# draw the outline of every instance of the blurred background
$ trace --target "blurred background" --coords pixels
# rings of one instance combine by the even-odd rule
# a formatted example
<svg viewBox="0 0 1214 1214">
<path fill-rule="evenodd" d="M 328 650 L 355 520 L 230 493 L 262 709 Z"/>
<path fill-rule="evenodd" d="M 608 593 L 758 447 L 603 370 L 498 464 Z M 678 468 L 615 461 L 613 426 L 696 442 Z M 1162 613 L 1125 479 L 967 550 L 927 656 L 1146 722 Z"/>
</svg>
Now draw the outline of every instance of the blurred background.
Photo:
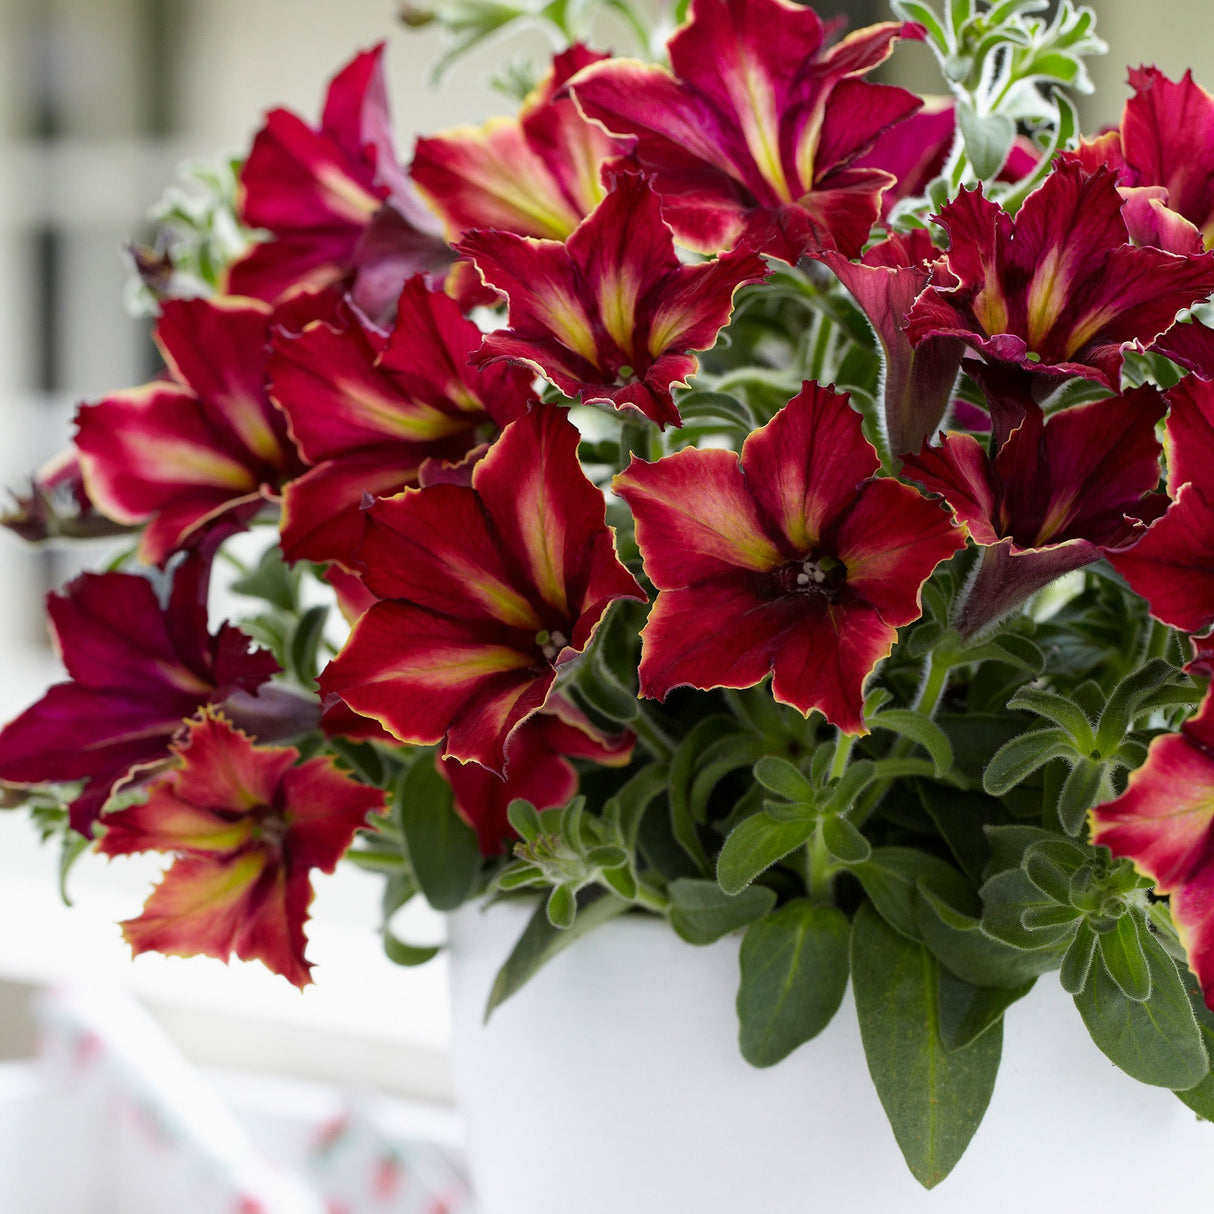
<svg viewBox="0 0 1214 1214">
<path fill-rule="evenodd" d="M 65 446 L 75 404 L 148 379 L 158 367 L 146 322 L 130 317 L 123 306 L 125 240 L 150 236 L 145 216 L 184 160 L 243 152 L 268 107 L 284 105 L 315 121 L 326 81 L 357 50 L 386 38 L 396 129 L 404 160 L 415 135 L 512 111 L 512 103 L 483 84 L 492 68 L 543 43 L 514 35 L 481 47 L 454 66 L 438 88 L 429 79 L 444 46 L 437 31 L 404 29 L 392 0 L 0 0 L 0 487 L 20 487 L 30 470 Z M 439 1106 L 450 1101 L 442 962 L 416 972 L 397 969 L 381 956 L 375 932 L 379 882 L 356 872 L 323 883 L 311 933 L 317 985 L 302 996 L 280 979 L 247 967 L 145 957 L 132 964 L 114 922 L 137 912 L 157 867 L 85 857 L 71 877 L 76 907 L 65 907 L 57 894 L 57 856 L 41 848 L 23 815 L 0 814 L 0 1058 L 23 1058 L 34 1050 L 33 991 L 58 983 L 131 990 L 192 1062 L 277 1074 L 338 1087 L 362 1086 Z M 1111 48 L 1093 67 L 1098 92 L 1083 108 L 1086 132 L 1117 121 L 1125 95 L 1125 66 L 1153 62 L 1174 78 L 1190 65 L 1198 82 L 1214 90 L 1214 23 L 1199 0 L 1096 0 L 1099 31 Z M 35 552 L 0 534 L 0 722 L 19 712 L 57 675 L 43 623 L 42 596 L 105 551 Z M 940 91 L 933 60 L 924 48 L 903 43 L 884 77 L 926 92 Z M 856 1 L 845 8 L 853 24 L 887 18 L 880 6 Z M 819 11 L 845 11 L 828 0 Z"/>
</svg>

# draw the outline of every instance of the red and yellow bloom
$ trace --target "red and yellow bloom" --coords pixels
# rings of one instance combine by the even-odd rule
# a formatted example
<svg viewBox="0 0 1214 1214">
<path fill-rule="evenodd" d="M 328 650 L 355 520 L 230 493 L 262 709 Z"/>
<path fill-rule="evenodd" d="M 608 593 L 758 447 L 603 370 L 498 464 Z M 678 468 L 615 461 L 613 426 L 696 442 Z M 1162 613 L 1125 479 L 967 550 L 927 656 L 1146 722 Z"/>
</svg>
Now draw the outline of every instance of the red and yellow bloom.
<svg viewBox="0 0 1214 1214">
<path fill-rule="evenodd" d="M 331 873 L 370 812 L 384 809 L 384 792 L 356 782 L 326 756 L 299 763 L 300 753 L 292 747 L 261 747 L 215 711 L 206 709 L 188 723 L 185 738 L 173 747 L 175 765 L 151 783 L 146 801 L 106 815 L 98 850 L 109 857 L 156 850 L 175 857 L 139 916 L 121 924 L 134 953 L 152 951 L 181 956 L 202 955 L 260 961 L 301 988 L 311 982 L 303 929 L 312 895 L 311 871 Z"/>
<path fill-rule="evenodd" d="M 610 60 L 587 68 L 569 83 L 581 110 L 614 135 L 635 138 L 633 155 L 652 176 L 679 243 L 703 253 L 719 252 L 744 243 L 793 264 L 808 251 L 836 248 L 849 257 L 858 254 L 880 212 L 882 192 L 896 181 L 891 173 L 853 165 L 883 131 L 916 111 L 922 103 L 908 91 L 861 79 L 887 57 L 896 38 L 922 38 L 922 26 L 885 23 L 858 30 L 831 45 L 822 22 L 811 8 L 783 0 L 693 0 L 690 21 L 668 43 L 672 71 L 628 60 Z"/>
<path fill-rule="evenodd" d="M 1124 794 L 1091 810 L 1092 842 L 1109 847 L 1115 855 L 1131 858 L 1136 868 L 1154 882 L 1156 893 L 1169 895 L 1172 916 L 1192 969 L 1201 984 L 1207 1004 L 1214 1007 L 1214 763 L 1214 695 L 1208 692 L 1197 714 L 1185 722 L 1178 733 L 1159 736 L 1151 742 L 1146 763 L 1131 774 Z"/>
<path fill-rule="evenodd" d="M 633 510 L 646 571 L 659 592 L 643 634 L 641 694 L 660 699 L 676 686 L 741 688 L 759 684 L 771 671 L 773 697 L 806 713 L 816 709 L 846 732 L 863 733 L 863 682 L 893 647 L 897 629 L 920 616 L 920 588 L 937 564 L 964 544 L 964 534 L 939 507 L 906 485 L 875 477 L 879 461 L 845 395 L 808 383 L 771 421 L 746 439 L 740 459 L 733 451 L 688 448 L 650 464 L 634 460 L 613 485 Z"/>
<path fill-rule="evenodd" d="M 83 406 L 78 413 L 76 443 L 87 493 L 102 512 L 122 523 L 147 523 L 140 545 L 141 559 L 157 565 L 219 523 L 246 524 L 283 483 L 302 468 L 280 411 L 271 403 L 265 387 L 267 348 L 272 314 L 269 306 L 253 299 L 221 298 L 166 301 L 155 335 L 172 376 Z"/>
<path fill-rule="evenodd" d="M 276 332 L 269 364 L 272 397 L 285 413 L 302 456 L 312 467 L 286 485 L 283 494 L 282 545 L 288 559 L 337 560 L 350 567 L 363 533 L 363 495 L 388 496 L 416 483 L 425 460 L 458 460 L 524 412 L 533 399 L 530 372 L 516 367 L 471 368 L 467 360 L 480 344 L 482 333 L 444 293 L 430 290 L 420 276 L 410 280 L 401 294 L 392 331 L 385 339 L 378 331 L 353 319 L 343 330 L 320 320 L 306 326 L 299 336 Z"/>
<path fill-rule="evenodd" d="M 710 348 L 730 317 L 734 293 L 741 284 L 763 280 L 768 271 L 761 257 L 747 249 L 730 252 L 711 262 L 686 266 L 679 261 L 659 200 L 641 175 L 621 172 L 608 195 L 563 243 L 492 231 L 471 232 L 455 247 L 474 261 L 485 282 L 503 292 L 509 300 L 509 328 L 488 334 L 473 361 L 480 367 L 505 359 L 533 367 L 569 397 L 634 409 L 660 424 L 680 424 L 670 388 L 685 383 L 699 365 L 692 351 Z"/>
<path fill-rule="evenodd" d="M 1131 245 L 1114 174 L 1102 168 L 1091 174 L 1074 161 L 1058 163 L 1046 181 L 1028 197 L 1014 219 L 977 190 L 965 191 L 942 209 L 937 220 L 949 233 L 950 245 L 941 273 L 910 311 L 908 334 L 913 344 L 929 336 L 957 336 L 989 360 L 1016 364 L 1033 373 L 1090 378 L 1117 392 L 1124 347 L 1136 341 L 1148 346 L 1171 326 L 1179 311 L 1205 298 L 1214 288 L 1214 255 L 1193 253 L 1183 255 Z"/>
<path fill-rule="evenodd" d="M 443 741 L 443 755 L 503 773 L 509 760 L 508 744 L 517 727 L 547 703 L 560 667 L 585 650 L 609 604 L 617 598 L 644 599 L 642 590 L 616 556 L 602 493 L 584 476 L 577 460 L 578 433 L 562 409 L 538 407 L 509 426 L 472 472 L 471 486 L 439 484 L 383 499 L 368 509 L 367 533 L 360 550 L 365 586 L 380 599 L 359 619 L 345 647 L 319 677 L 322 694 L 343 700 L 355 713 L 374 719 L 401 741 L 424 745 Z"/>
</svg>

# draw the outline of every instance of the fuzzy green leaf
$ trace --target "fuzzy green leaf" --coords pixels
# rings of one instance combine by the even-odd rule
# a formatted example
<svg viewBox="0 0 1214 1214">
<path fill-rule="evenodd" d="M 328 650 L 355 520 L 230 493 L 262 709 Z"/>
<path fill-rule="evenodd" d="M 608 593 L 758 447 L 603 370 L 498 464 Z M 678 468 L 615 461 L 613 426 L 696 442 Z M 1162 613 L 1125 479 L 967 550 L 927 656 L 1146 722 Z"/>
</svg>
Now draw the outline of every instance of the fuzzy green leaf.
<svg viewBox="0 0 1214 1214">
<path fill-rule="evenodd" d="M 888 729 L 923 747 L 934 762 L 936 775 L 941 776 L 948 772 L 954 762 L 952 746 L 946 734 L 937 724 L 923 713 L 906 709 L 888 709 L 871 717 L 867 722 L 871 729 Z"/>
<path fill-rule="evenodd" d="M 992 756 L 983 774 L 983 788 L 992 796 L 1002 796 L 1046 763 L 1055 758 L 1074 756 L 1075 746 L 1072 736 L 1064 729 L 1050 728 L 1022 734 L 1006 743 Z"/>
<path fill-rule="evenodd" d="M 809 840 L 817 826 L 812 820 L 778 821 L 765 812 L 744 819 L 726 838 L 717 862 L 717 881 L 726 893 L 737 894 L 768 868 Z"/>
<path fill-rule="evenodd" d="M 726 894 L 715 881 L 692 879 L 678 879 L 670 883 L 668 890 L 670 901 L 668 916 L 671 926 L 682 939 L 693 945 L 707 945 L 762 918 L 776 903 L 776 892 L 762 886 L 750 886 L 737 895 Z"/>
<path fill-rule="evenodd" d="M 1102 963 L 1092 965 L 1089 980 L 1073 999 L 1097 1046 L 1123 1071 L 1144 1083 L 1183 1091 L 1203 1081 L 1210 1068 L 1200 1031 L 1176 965 L 1153 936 L 1144 932 L 1139 935 L 1150 973 L 1151 993 L 1145 1001 L 1128 999 Z"/>
<path fill-rule="evenodd" d="M 997 1022 L 966 1046 L 949 1053 L 940 1038 L 939 965 L 927 949 L 893 930 L 870 905 L 858 910 L 852 930 L 851 965 L 859 1025 L 869 1070 L 900 1148 L 912 1173 L 925 1188 L 932 1188 L 947 1176 L 963 1154 L 987 1109 L 999 1067 L 1003 1030 Z"/>
<path fill-rule="evenodd" d="M 476 834 L 455 812 L 451 786 L 438 772 L 430 755 L 423 752 L 410 766 L 400 784 L 399 816 L 409 854 L 421 890 L 434 910 L 455 910 L 472 894 L 480 870 L 481 856 Z"/>
<path fill-rule="evenodd" d="M 740 1025 L 739 1044 L 744 1057 L 754 1066 L 772 1066 L 825 1028 L 839 1008 L 847 985 L 849 926 L 846 916 L 837 908 L 798 899 L 749 926 L 740 949 L 741 978 L 736 1002 Z"/>
</svg>

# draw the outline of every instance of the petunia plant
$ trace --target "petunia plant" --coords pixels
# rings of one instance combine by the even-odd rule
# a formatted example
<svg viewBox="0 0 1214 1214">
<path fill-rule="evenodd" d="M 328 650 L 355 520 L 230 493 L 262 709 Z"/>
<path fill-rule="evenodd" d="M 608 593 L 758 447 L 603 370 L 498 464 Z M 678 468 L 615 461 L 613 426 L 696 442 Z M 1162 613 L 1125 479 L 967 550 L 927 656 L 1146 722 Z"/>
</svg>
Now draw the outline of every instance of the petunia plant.
<svg viewBox="0 0 1214 1214">
<path fill-rule="evenodd" d="M 5 523 L 27 541 L 109 537 L 116 559 L 51 596 L 48 611 L 66 678 L 0 730 L 0 804 L 25 805 L 66 856 L 163 852 L 169 867 L 124 934 L 134 950 L 256 959 L 300 987 L 311 981 L 306 932 L 312 873 L 355 864 L 385 879 L 384 950 L 402 965 L 430 958 L 387 920 L 415 895 L 448 912 L 477 897 L 526 901 L 531 922 L 494 988 L 489 1010 L 560 949 L 625 913 L 660 917 L 691 947 L 729 938 L 739 946 L 739 1048 L 754 1066 L 776 1065 L 830 1022 L 851 979 L 871 1076 L 912 1173 L 929 1188 L 949 1173 L 982 1119 L 998 1069 L 1004 1017 L 1036 982 L 1060 981 L 1099 1049 L 1120 1068 L 1214 1120 L 1214 706 L 1214 395 L 1213 100 L 1197 83 L 1138 67 L 1119 127 L 1081 139 L 1075 102 L 1100 43 L 1090 9 L 1035 0 L 894 0 L 895 19 L 848 33 L 792 0 L 692 0 L 654 25 L 626 0 L 542 7 L 441 0 L 404 18 L 445 25 L 465 47 L 524 19 L 546 22 L 558 44 L 550 62 L 512 70 L 518 113 L 397 145 L 391 134 L 382 45 L 362 52 L 333 76 L 318 121 L 276 109 L 238 161 L 206 176 L 210 198 L 162 205 L 162 239 L 134 252 L 138 303 L 153 308 L 163 373 L 80 406 L 70 449 L 18 493 Z M 907 41 L 927 42 L 943 69 L 942 96 L 926 99 L 872 76 Z M 241 619 L 210 621 L 207 590 L 218 575 L 253 608 Z M 596 37 L 604 13 L 628 33 L 623 55 Z M 891 1061 L 889 1040 L 907 1042 L 914 1066 Z"/>
</svg>

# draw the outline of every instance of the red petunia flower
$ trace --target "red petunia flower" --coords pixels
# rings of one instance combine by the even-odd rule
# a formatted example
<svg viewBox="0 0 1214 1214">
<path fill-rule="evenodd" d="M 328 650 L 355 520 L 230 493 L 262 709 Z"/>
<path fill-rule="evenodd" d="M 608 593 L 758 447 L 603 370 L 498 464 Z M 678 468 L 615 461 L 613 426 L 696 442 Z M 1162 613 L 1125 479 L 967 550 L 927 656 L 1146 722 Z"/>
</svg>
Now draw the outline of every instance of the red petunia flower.
<svg viewBox="0 0 1214 1214">
<path fill-rule="evenodd" d="M 1151 742 L 1145 764 L 1131 774 L 1124 794 L 1091 810 L 1092 841 L 1132 860 L 1136 868 L 1154 882 L 1156 893 L 1169 895 L 1172 916 L 1192 970 L 1201 984 L 1207 1004 L 1214 1008 L 1214 835 L 1214 693 L 1207 693 L 1197 714 L 1185 722 L 1178 733 L 1159 736 Z"/>
<path fill-rule="evenodd" d="M 829 46 L 826 27 L 811 8 L 782 0 L 692 0 L 691 19 L 667 44 L 673 71 L 628 60 L 611 60 L 587 68 L 569 83 L 581 110 L 614 135 L 635 137 L 633 154 L 652 176 L 679 243 L 708 254 L 745 243 L 792 264 L 807 251 L 834 249 L 857 256 L 880 212 L 882 192 L 895 181 L 886 171 L 854 166 L 882 132 L 918 109 L 922 102 L 906 90 L 860 79 L 887 58 L 896 38 L 923 38 L 922 26 L 888 23 L 862 28 Z"/>
<path fill-rule="evenodd" d="M 414 273 L 443 271 L 452 259 L 433 216 L 426 210 L 397 160 L 393 148 L 381 44 L 356 56 L 329 84 L 319 128 L 312 127 L 289 110 L 271 110 L 241 171 L 238 210 L 244 224 L 267 231 L 272 239 L 258 243 L 229 268 L 224 291 L 274 301 L 294 289 L 349 285 L 360 308 L 377 319 L 395 302 L 404 281 Z"/>
<path fill-rule="evenodd" d="M 1158 187 L 1163 191 L 1161 201 L 1170 212 L 1182 217 L 1198 231 L 1207 249 L 1214 245 L 1214 152 L 1209 141 L 1214 134 L 1214 96 L 1193 82 L 1190 70 L 1178 81 L 1170 80 L 1154 66 L 1129 70 L 1129 84 L 1135 91 L 1125 104 L 1120 128 L 1083 142 L 1077 155 L 1089 168 L 1102 163 L 1117 173 L 1123 185 L 1131 190 Z"/>
<path fill-rule="evenodd" d="M 964 534 L 937 505 L 896 480 L 875 478 L 879 461 L 845 395 L 808 383 L 771 421 L 746 439 L 740 459 L 732 451 L 688 448 L 650 464 L 634 460 L 613 485 L 633 510 L 646 571 L 660 592 L 643 633 L 641 694 L 661 699 L 674 687 L 748 687 L 774 672 L 773 697 L 807 714 L 815 708 L 846 732 L 863 733 L 863 682 L 894 645 L 897 630 L 920 616 L 920 588 L 937 564 L 964 544 Z"/>
<path fill-rule="evenodd" d="M 71 805 L 71 826 L 86 835 L 112 792 L 137 770 L 165 761 L 170 741 L 201 705 L 219 704 L 232 713 L 275 709 L 269 689 L 250 700 L 279 667 L 267 650 L 251 650 L 248 636 L 226 623 L 213 635 L 208 632 L 206 604 L 210 565 L 208 555 L 193 553 L 177 568 L 168 607 L 162 608 L 148 579 L 124 573 L 84 574 L 47 600 L 54 638 L 71 681 L 53 685 L 43 698 L 0 730 L 0 779 L 23 784 L 86 779 L 86 787 Z"/>
<path fill-rule="evenodd" d="M 367 533 L 360 551 L 366 587 L 380 599 L 359 620 L 345 646 L 319 677 L 322 695 L 341 698 L 356 714 L 374 719 L 401 741 L 424 745 L 443 741 L 443 755 L 504 773 L 512 733 L 547 702 L 560 667 L 585 650 L 609 604 L 619 597 L 644 601 L 643 592 L 616 556 L 602 493 L 584 476 L 577 459 L 578 432 L 561 409 L 541 406 L 509 425 L 473 471 L 471 485 L 439 484 L 378 501 L 367 512 Z"/>
<path fill-rule="evenodd" d="M 835 251 L 815 255 L 832 269 L 868 318 L 880 347 L 882 362 L 878 416 L 890 454 L 895 457 L 918 450 L 924 441 L 935 434 L 947 410 L 959 374 L 964 344 L 957 337 L 926 337 L 913 347 L 907 335 L 907 316 L 916 299 L 933 279 L 933 266 L 940 254 L 922 228 L 907 234 L 897 234 L 869 248 L 858 261 L 850 261 Z"/>
<path fill-rule="evenodd" d="M 503 292 L 509 300 L 509 328 L 490 333 L 473 360 L 478 367 L 506 359 L 532 367 L 570 397 L 635 409 L 660 424 L 681 424 L 670 390 L 695 372 L 699 364 L 692 351 L 710 348 L 730 317 L 734 292 L 744 283 L 762 281 L 768 270 L 761 257 L 746 248 L 703 264 L 681 265 L 657 197 L 640 175 L 621 172 L 607 196 L 564 243 L 492 231 L 471 232 L 455 247 L 474 261 L 485 282 Z"/>
<path fill-rule="evenodd" d="M 450 241 L 473 229 L 490 229 L 563 241 L 603 199 L 607 191 L 600 177 L 603 164 L 625 151 L 628 143 L 606 135 L 601 128 L 582 117 L 571 98 L 557 95 L 570 78 L 583 68 L 608 57 L 578 44 L 555 56 L 551 70 L 524 102 L 518 118 L 495 118 L 479 128 L 459 128 L 418 140 L 410 173 L 419 190 L 443 220 Z"/>
<path fill-rule="evenodd" d="M 384 810 L 384 792 L 355 781 L 326 756 L 301 763 L 296 748 L 259 746 L 211 708 L 189 721 L 185 738 L 173 746 L 175 766 L 151 782 L 146 802 L 106 814 L 98 850 L 109 857 L 157 850 L 175 857 L 138 917 L 122 922 L 123 933 L 135 954 L 151 951 L 172 955 L 258 960 L 302 989 L 311 982 L 303 930 L 312 896 L 311 871 L 331 873 L 370 812 Z"/>
<path fill-rule="evenodd" d="M 350 567 L 363 533 L 363 496 L 389 496 L 417 483 L 421 467 L 427 459 L 457 460 L 525 411 L 533 399 L 530 371 L 511 367 L 494 367 L 479 371 L 468 365 L 469 355 L 479 347 L 482 334 L 449 297 L 428 288 L 420 275 L 406 284 L 397 307 L 394 327 L 385 340 L 375 329 L 354 321 L 345 330 L 317 321 L 295 336 L 276 331 L 269 363 L 270 393 L 285 413 L 301 454 L 313 467 L 286 485 L 283 494 L 282 545 L 287 559 L 336 560 Z"/>
<path fill-rule="evenodd" d="M 1103 168 L 1091 174 L 1076 162 L 1061 162 L 1026 200 L 1014 220 L 980 190 L 966 191 L 943 208 L 937 220 L 949 233 L 950 245 L 942 275 L 921 295 L 910 312 L 908 334 L 913 344 L 932 336 L 957 336 L 990 360 L 1016 364 L 1034 373 L 1091 378 L 1117 392 L 1124 347 L 1135 341 L 1147 346 L 1171 326 L 1178 313 L 1214 291 L 1214 254 L 1172 254 L 1156 248 L 1131 246 L 1114 174 Z"/>
<path fill-rule="evenodd" d="M 1084 566 L 1131 539 L 1137 520 L 1156 517 L 1161 448 L 1154 429 L 1165 408 L 1159 391 L 1147 385 L 1119 397 L 1063 410 L 1046 421 L 1040 407 L 1028 396 L 1020 402 L 1021 420 L 989 457 L 973 435 L 949 434 L 938 447 L 925 446 L 918 455 L 905 457 L 902 474 L 942 496 L 984 551 L 958 625 L 965 636 L 976 632 L 1061 575 Z"/>
<path fill-rule="evenodd" d="M 170 556 L 219 523 L 245 525 L 288 478 L 303 470 L 281 414 L 266 395 L 265 380 L 271 309 L 255 299 L 218 298 L 166 301 L 154 335 L 173 376 L 82 406 L 77 416 L 76 444 L 88 495 L 104 513 L 124 524 L 148 522 L 140 543 L 140 556 L 146 563 L 163 565 Z"/>
<path fill-rule="evenodd" d="M 1214 473 L 1208 457 L 1214 437 L 1214 383 L 1189 375 L 1165 394 L 1170 407 L 1166 441 L 1169 492 L 1173 500 L 1166 511 L 1134 546 L 1108 553 L 1109 560 L 1135 591 L 1148 602 L 1152 616 L 1166 624 L 1195 634 L 1214 628 Z"/>
</svg>

